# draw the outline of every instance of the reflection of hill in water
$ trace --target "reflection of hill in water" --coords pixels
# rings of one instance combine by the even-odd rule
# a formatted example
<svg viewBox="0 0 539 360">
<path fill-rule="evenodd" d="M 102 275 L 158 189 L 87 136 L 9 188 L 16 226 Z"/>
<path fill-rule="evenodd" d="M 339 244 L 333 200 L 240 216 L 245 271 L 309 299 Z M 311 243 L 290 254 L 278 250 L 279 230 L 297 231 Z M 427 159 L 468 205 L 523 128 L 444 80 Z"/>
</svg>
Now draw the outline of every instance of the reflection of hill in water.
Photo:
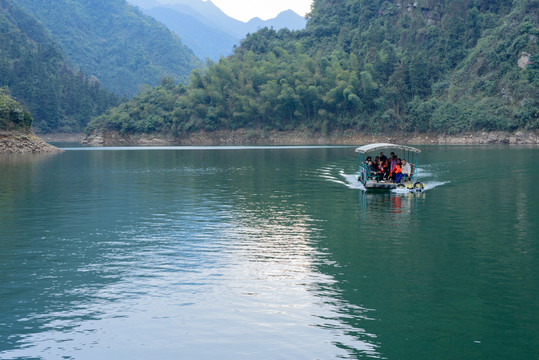
<svg viewBox="0 0 539 360">
<path fill-rule="evenodd" d="M 396 192 L 392 192 L 390 191 L 377 193 L 365 192 L 360 192 L 360 200 L 362 203 L 362 207 L 359 211 L 368 209 L 372 215 L 376 217 L 381 216 L 386 216 L 390 213 L 397 214 L 404 212 L 409 215 L 415 203 L 419 199 L 425 199 L 427 196 L 427 192 L 419 192 L 417 193 L 408 191 Z"/>
</svg>

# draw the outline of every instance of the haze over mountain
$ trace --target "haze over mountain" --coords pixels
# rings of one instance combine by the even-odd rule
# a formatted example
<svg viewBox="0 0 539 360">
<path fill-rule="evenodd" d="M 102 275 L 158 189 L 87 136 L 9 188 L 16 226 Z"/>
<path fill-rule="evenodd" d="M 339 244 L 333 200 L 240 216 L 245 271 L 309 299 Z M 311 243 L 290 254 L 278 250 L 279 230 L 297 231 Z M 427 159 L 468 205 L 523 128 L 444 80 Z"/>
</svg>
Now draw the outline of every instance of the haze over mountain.
<svg viewBox="0 0 539 360">
<path fill-rule="evenodd" d="M 235 36 L 207 25 L 196 18 L 190 15 L 165 7 L 155 7 L 148 10 L 142 10 L 147 14 L 153 17 L 164 24 L 179 36 L 186 45 L 193 51 L 195 55 L 201 59 L 209 58 L 215 61 L 221 56 L 226 56 L 231 53 L 235 45 L 239 44 L 239 38 Z"/>
<path fill-rule="evenodd" d="M 155 0 L 127 0 L 132 4 L 137 6 L 146 13 L 164 24 L 177 34 L 188 47 L 192 49 L 197 56 L 202 59 L 209 58 L 216 61 L 221 55 L 226 56 L 232 53 L 234 45 L 239 45 L 240 40 L 250 33 L 256 32 L 259 28 L 268 27 L 277 30 L 284 28 L 292 30 L 299 30 L 305 28 L 306 20 L 291 10 L 281 12 L 276 18 L 264 20 L 255 17 L 248 22 L 239 21 L 228 16 L 210 1 L 194 0 L 190 1 L 186 0 L 172 4 L 161 4 Z"/>
</svg>

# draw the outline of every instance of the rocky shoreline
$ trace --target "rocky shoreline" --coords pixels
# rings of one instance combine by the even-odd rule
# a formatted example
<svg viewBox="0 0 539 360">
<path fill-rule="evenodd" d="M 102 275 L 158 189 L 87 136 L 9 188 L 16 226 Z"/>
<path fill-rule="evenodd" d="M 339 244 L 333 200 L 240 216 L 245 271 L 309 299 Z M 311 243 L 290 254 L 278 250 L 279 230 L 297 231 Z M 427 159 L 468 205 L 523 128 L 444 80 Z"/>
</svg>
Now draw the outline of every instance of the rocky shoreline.
<svg viewBox="0 0 539 360">
<path fill-rule="evenodd" d="M 39 137 L 30 132 L 0 132 L 0 154 L 31 153 L 48 153 L 61 152 L 62 150 L 46 142 L 73 142 L 96 146 L 163 146 L 180 145 L 184 146 L 247 145 L 359 145 L 378 142 L 384 142 L 414 145 L 473 145 L 496 144 L 524 144 L 539 145 L 539 131 L 517 132 L 480 132 L 456 135 L 434 134 L 404 134 L 374 135 L 349 131 L 331 133 L 326 135 L 299 131 L 288 132 L 253 130 L 240 129 L 232 131 L 201 132 L 191 133 L 178 137 L 159 135 L 128 135 L 115 132 L 109 132 L 87 136 L 81 133 L 71 134 L 46 134 Z"/>
<path fill-rule="evenodd" d="M 37 136 L 38 136 L 48 143 L 81 143 L 86 136 L 86 134 L 82 133 L 55 133 L 39 134 L 38 132 Z"/>
<path fill-rule="evenodd" d="M 0 154 L 34 153 L 50 153 L 61 152 L 62 150 L 49 144 L 42 139 L 30 132 L 0 132 Z"/>
<path fill-rule="evenodd" d="M 231 131 L 199 132 L 188 134 L 178 137 L 142 134 L 131 135 L 114 132 L 107 132 L 99 134 L 92 134 L 81 140 L 83 144 L 102 146 L 149 145 L 159 146 L 176 145 L 192 146 L 225 145 L 358 145 L 370 143 L 381 142 L 416 145 L 471 145 L 494 144 L 539 144 L 539 131 L 517 132 L 512 133 L 506 132 L 479 132 L 455 135 L 435 134 L 405 134 L 373 135 L 349 131 L 337 132 L 326 135 L 298 131 L 288 132 L 253 130 L 246 130 L 242 129 Z"/>
</svg>

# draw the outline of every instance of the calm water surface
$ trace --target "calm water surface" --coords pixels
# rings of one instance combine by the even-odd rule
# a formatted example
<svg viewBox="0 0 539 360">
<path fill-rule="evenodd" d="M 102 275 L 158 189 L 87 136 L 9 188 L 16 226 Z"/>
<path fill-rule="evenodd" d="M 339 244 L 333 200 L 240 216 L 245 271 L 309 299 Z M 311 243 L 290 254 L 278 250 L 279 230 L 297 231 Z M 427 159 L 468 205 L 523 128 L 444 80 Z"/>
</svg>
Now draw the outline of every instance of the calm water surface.
<svg viewBox="0 0 539 360">
<path fill-rule="evenodd" d="M 353 148 L 68 148 L 60 155 L 0 156 L 0 359 L 506 359 L 538 359 L 539 349 L 539 194 L 537 190 L 539 147 L 423 147 L 419 172 L 429 189 L 419 196 L 394 192 L 366 194 L 353 176 L 358 167 Z"/>
</svg>

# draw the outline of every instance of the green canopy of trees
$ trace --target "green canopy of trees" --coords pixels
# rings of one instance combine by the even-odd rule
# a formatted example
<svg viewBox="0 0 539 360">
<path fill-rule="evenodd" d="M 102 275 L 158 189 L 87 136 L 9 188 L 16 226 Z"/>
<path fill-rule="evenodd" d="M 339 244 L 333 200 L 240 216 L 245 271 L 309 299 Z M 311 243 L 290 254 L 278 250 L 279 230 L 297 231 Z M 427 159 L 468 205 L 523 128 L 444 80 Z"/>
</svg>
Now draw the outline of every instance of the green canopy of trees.
<svg viewBox="0 0 539 360">
<path fill-rule="evenodd" d="M 13 97 L 29 110 L 34 120 L 34 125 L 37 131 L 77 132 L 84 129 L 92 117 L 103 113 L 106 109 L 119 103 L 117 96 L 103 89 L 95 77 L 88 77 L 80 72 L 72 70 L 68 65 L 59 47 L 52 39 L 45 27 L 12 0 L 0 0 L 0 86 L 7 87 Z"/>
<path fill-rule="evenodd" d="M 31 115 L 26 108 L 12 98 L 6 88 L 0 88 L 0 131 L 29 130 L 32 124 L 33 119 L 32 119 Z"/>
<path fill-rule="evenodd" d="M 464 131 L 534 129 L 539 128 L 538 111 L 539 67 L 537 2 L 533 0 L 502 1 L 458 0 L 445 1 L 435 0 L 315 0 L 306 30 L 296 31 L 263 29 L 245 38 L 231 57 L 208 63 L 205 70 L 192 72 L 189 85 L 177 85 L 170 79 L 164 79 L 160 86 L 144 90 L 131 101 L 109 111 L 93 120 L 87 128 L 88 132 L 109 129 L 130 133 L 158 132 L 172 134 L 200 130 L 249 128 L 286 130 L 307 129 L 324 133 L 340 129 L 354 129 L 376 133 L 391 132 L 414 132 L 459 133 Z"/>
</svg>

